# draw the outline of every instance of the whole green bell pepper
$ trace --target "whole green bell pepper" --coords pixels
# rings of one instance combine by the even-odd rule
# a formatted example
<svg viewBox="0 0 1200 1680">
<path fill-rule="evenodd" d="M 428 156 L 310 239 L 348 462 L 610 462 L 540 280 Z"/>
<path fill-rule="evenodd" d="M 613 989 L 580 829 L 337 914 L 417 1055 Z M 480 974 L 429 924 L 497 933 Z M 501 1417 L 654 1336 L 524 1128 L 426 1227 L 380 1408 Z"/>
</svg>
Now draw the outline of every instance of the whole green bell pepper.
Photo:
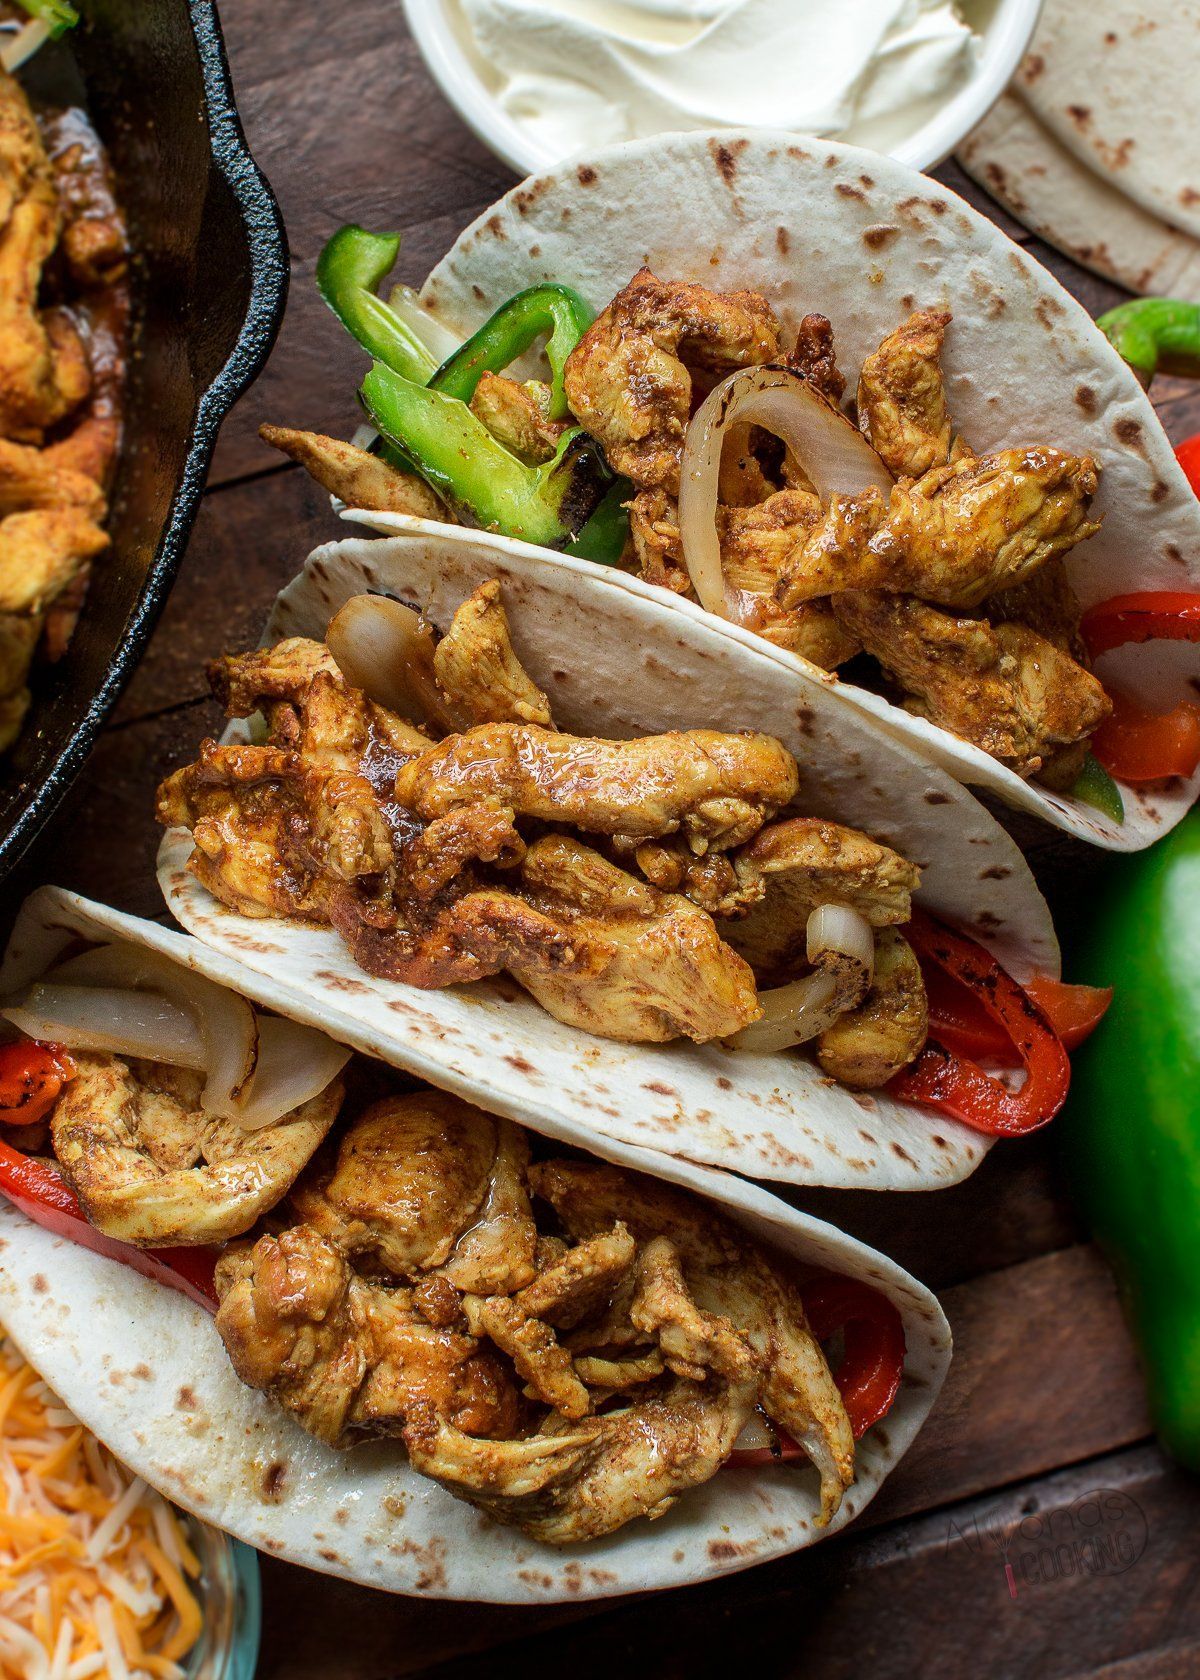
<svg viewBox="0 0 1200 1680">
<path fill-rule="evenodd" d="M 1143 1360 L 1155 1423 L 1165 1447 L 1186 1466 L 1200 1470 L 1200 811 L 1194 811 L 1152 850 L 1114 864 L 1073 965 L 1079 979 L 1116 985 L 1112 1006 L 1092 1038 L 1076 1055 L 1071 1097 L 1059 1125 L 1070 1177 L 1086 1219 L 1113 1266 Z"/>
</svg>

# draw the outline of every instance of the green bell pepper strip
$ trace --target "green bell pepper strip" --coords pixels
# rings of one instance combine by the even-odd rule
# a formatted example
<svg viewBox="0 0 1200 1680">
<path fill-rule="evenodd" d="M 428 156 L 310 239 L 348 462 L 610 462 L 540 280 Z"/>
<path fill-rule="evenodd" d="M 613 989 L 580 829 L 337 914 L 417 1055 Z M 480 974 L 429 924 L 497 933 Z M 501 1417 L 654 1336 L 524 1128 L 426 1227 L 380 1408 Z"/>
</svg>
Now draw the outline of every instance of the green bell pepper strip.
<svg viewBox="0 0 1200 1680">
<path fill-rule="evenodd" d="M 1070 1181 L 1089 1225 L 1113 1266 L 1141 1353 L 1155 1422 L 1166 1449 L 1192 1470 L 1200 1470 L 1200 813 L 1193 811 L 1173 832 L 1148 851 L 1113 865 L 1088 913 L 1086 937 L 1071 966 L 1082 980 L 1118 980 L 1109 1014 L 1076 1058 L 1072 1094 L 1059 1126 Z"/>
<path fill-rule="evenodd" d="M 1125 813 L 1122 795 L 1116 782 L 1093 755 L 1089 754 L 1079 775 L 1070 790 L 1072 797 L 1097 809 L 1117 823 L 1124 823 Z"/>
<path fill-rule="evenodd" d="M 1157 298 L 1138 298 L 1119 305 L 1098 318 L 1097 324 L 1117 351 L 1147 386 L 1158 371 L 1191 378 L 1200 378 L 1200 305 L 1188 301 Z"/>
<path fill-rule="evenodd" d="M 484 373 L 500 373 L 526 352 L 539 337 L 547 334 L 546 353 L 552 372 L 550 418 L 559 421 L 572 418 L 562 382 L 566 360 L 595 318 L 589 304 L 573 289 L 552 282 L 524 289 L 501 305 L 483 326 L 445 360 L 429 382 L 432 387 L 469 403 Z"/>
<path fill-rule="evenodd" d="M 629 480 L 620 477 L 611 485 L 578 535 L 564 547 L 564 554 L 605 565 L 618 565 L 624 551 L 630 528 L 626 505 L 635 495 L 635 488 Z"/>
<path fill-rule="evenodd" d="M 79 14 L 73 5 L 64 0 L 18 0 L 23 9 L 31 18 L 39 20 L 49 25 L 51 39 L 57 39 L 79 22 Z"/>
<path fill-rule="evenodd" d="M 610 479 L 598 445 L 578 428 L 563 433 L 552 461 L 531 468 L 506 449 L 460 399 L 406 379 L 377 361 L 362 386 L 362 398 L 377 428 L 409 456 L 422 476 L 461 514 L 480 527 L 548 547 L 559 546 L 583 528 Z"/>
<path fill-rule="evenodd" d="M 317 261 L 316 278 L 321 297 L 367 354 L 404 377 L 424 385 L 437 370 L 436 360 L 415 333 L 375 291 L 395 264 L 400 245 L 399 233 L 374 234 L 356 225 L 348 225 L 338 230 L 325 244 Z"/>
</svg>

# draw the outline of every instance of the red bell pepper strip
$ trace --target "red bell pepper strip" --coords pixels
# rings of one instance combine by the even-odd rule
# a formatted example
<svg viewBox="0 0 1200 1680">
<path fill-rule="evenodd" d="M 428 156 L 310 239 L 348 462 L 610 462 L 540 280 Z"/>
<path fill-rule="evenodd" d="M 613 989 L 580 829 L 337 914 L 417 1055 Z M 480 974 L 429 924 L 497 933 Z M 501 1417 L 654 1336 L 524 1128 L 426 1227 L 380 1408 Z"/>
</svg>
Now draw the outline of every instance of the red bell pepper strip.
<svg viewBox="0 0 1200 1680">
<path fill-rule="evenodd" d="M 843 1333 L 844 1352 L 833 1377 L 840 1393 L 856 1440 L 890 1411 L 901 1383 L 906 1346 L 902 1318 L 896 1306 L 882 1293 L 854 1279 L 837 1274 L 822 1274 L 806 1282 L 801 1292 L 810 1329 L 818 1341 L 827 1342 L 838 1330 Z M 805 1451 L 786 1431 L 772 1424 L 776 1446 L 734 1450 L 730 1463 L 750 1467 L 809 1457 Z"/>
<path fill-rule="evenodd" d="M 179 1291 L 210 1312 L 215 1311 L 217 1302 L 213 1273 L 218 1250 L 205 1247 L 188 1248 L 142 1249 L 107 1237 L 88 1222 L 77 1199 L 53 1163 L 38 1156 L 26 1155 L 0 1140 L 0 1192 L 39 1226 L 101 1255 L 120 1261 L 141 1275 Z"/>
<path fill-rule="evenodd" d="M 1115 777 L 1130 784 L 1157 781 L 1169 776 L 1190 776 L 1200 762 L 1200 707 L 1186 701 L 1164 714 L 1148 712 L 1125 694 L 1112 692 L 1113 711 L 1096 732 L 1090 744 L 1095 757 Z"/>
<path fill-rule="evenodd" d="M 1200 497 L 1200 433 L 1185 440 L 1175 447 L 1175 455 L 1194 493 Z"/>
<path fill-rule="evenodd" d="M 76 1074 L 74 1064 L 61 1046 L 22 1040 L 0 1045 L 0 1124 L 28 1125 L 44 1117 L 55 1104 L 64 1084 Z"/>
<path fill-rule="evenodd" d="M 958 982 L 932 962 L 923 968 L 929 1012 L 929 1036 L 944 1048 L 962 1056 L 1014 1066 L 1021 1065 L 1014 1044 L 1001 1025 L 988 1014 L 974 992 Z M 1076 1049 L 1098 1025 L 1112 1000 L 1112 988 L 1075 985 L 1039 976 L 1025 984 L 1024 990 L 1042 1009 L 1068 1051 Z"/>
<path fill-rule="evenodd" d="M 1166 590 L 1136 592 L 1117 596 L 1096 604 L 1084 613 L 1080 622 L 1080 630 L 1092 659 L 1121 645 L 1159 639 L 1200 641 L 1200 594 Z"/>
<path fill-rule="evenodd" d="M 971 989 L 986 1013 L 1004 1029 L 1027 1073 L 1021 1088 L 1012 1092 L 971 1060 L 930 1041 L 915 1061 L 888 1084 L 890 1093 L 937 1109 L 990 1136 L 1019 1136 L 1045 1125 L 1063 1106 L 1070 1083 L 1070 1064 L 1067 1052 L 1042 1008 L 978 945 L 917 911 L 904 932 L 923 965 L 934 964 Z"/>
</svg>

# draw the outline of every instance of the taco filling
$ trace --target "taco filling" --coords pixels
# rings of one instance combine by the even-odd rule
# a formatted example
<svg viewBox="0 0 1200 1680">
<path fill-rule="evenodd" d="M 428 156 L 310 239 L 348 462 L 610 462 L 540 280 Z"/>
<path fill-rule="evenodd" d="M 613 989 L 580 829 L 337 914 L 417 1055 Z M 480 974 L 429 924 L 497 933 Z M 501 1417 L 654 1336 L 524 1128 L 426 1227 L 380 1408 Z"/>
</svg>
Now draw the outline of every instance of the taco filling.
<svg viewBox="0 0 1200 1680">
<path fill-rule="evenodd" d="M 400 288 L 387 304 L 372 292 L 395 256 L 396 239 L 346 227 L 325 248 L 319 277 L 326 299 L 375 360 L 360 394 L 381 437 L 370 450 L 281 426 L 262 433 L 352 506 L 462 523 L 620 566 L 887 698 L 981 749 L 1020 776 L 1106 806 L 1119 796 L 1088 751 L 1114 705 L 1092 670 L 1063 556 L 1100 530 L 1089 512 L 1101 466 L 1039 438 L 978 455 L 949 414 L 940 363 L 950 310 L 918 308 L 866 358 L 850 403 L 829 319 L 810 312 L 790 343 L 766 298 L 752 291 L 719 292 L 640 271 L 597 317 L 570 288 L 546 282 L 512 298 L 465 344 L 447 349 L 446 330 Z M 546 334 L 552 381 L 520 380 L 503 371 Z"/>
<path fill-rule="evenodd" d="M 557 1147 L 440 1091 L 397 1092 L 393 1074 L 299 1025 L 255 1010 L 236 994 L 131 946 L 108 945 L 69 959 L 10 1004 L 0 1095 L 0 1190 L 40 1224 L 186 1292 L 211 1310 L 235 1373 L 332 1448 L 386 1438 L 403 1446 L 413 1467 L 499 1520 L 553 1545 L 597 1538 L 640 1516 L 656 1517 L 726 1464 L 802 1459 L 820 1472 L 820 1526 L 830 1520 L 855 1475 L 855 1440 L 889 1411 L 901 1382 L 906 1340 L 897 1308 L 858 1280 L 808 1268 L 769 1250 L 695 1194 Z M 231 1089 L 232 1045 L 249 1052 Z M 820 1340 L 841 1344 L 836 1378 Z M 49 1047 L 27 1033 L 60 1035 Z"/>
<path fill-rule="evenodd" d="M 412 610 L 384 596 L 354 595 L 329 623 L 326 643 L 300 638 L 213 662 L 209 678 L 231 718 L 261 718 L 253 738 L 203 743 L 196 761 L 175 772 L 159 789 L 159 821 L 192 833 L 191 873 L 220 901 L 244 916 L 295 918 L 332 927 L 368 974 L 434 989 L 508 973 L 560 1022 L 621 1042 L 717 1041 L 750 1053 L 806 1046 L 826 1077 L 863 1092 L 887 1085 L 989 1132 L 1021 1132 L 1052 1117 L 1066 1095 L 1070 1064 L 1050 1017 L 976 943 L 913 916 L 919 868 L 871 835 L 797 810 L 801 771 L 791 753 L 772 735 L 691 729 L 627 740 L 585 738 L 556 730 L 550 700 L 519 663 L 495 578 L 462 602 L 440 641 Z M 975 997 L 989 1024 L 1030 1076 L 1017 1092 L 931 1040 L 923 962 Z"/>
</svg>

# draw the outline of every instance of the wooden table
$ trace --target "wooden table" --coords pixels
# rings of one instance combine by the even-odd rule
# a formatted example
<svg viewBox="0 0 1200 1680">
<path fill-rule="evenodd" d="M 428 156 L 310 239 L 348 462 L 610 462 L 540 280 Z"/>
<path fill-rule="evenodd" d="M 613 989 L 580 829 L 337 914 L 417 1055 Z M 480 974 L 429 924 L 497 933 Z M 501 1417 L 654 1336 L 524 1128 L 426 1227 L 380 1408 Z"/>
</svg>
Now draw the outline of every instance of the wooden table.
<svg viewBox="0 0 1200 1680">
<path fill-rule="evenodd" d="M 1082 1235 L 1055 1172 L 1053 1137 L 997 1148 L 968 1184 L 930 1196 L 810 1193 L 804 1204 L 882 1247 L 941 1292 L 957 1345 L 947 1388 L 921 1437 L 867 1514 L 843 1537 L 808 1552 L 697 1588 L 610 1604 L 515 1610 L 389 1598 L 264 1559 L 265 1618 L 261 1680 L 382 1680 L 382 1676 L 470 1673 L 481 1654 L 526 1673 L 691 1675 L 744 1670 L 836 1680 L 958 1680 L 963 1674 L 1043 1680 L 1102 1674 L 1109 1680 L 1174 1680 L 1200 1673 L 1200 1489 L 1152 1445 L 1138 1373 L 1107 1269 Z M 283 207 L 292 248 L 292 295 L 279 343 L 263 376 L 226 424 L 189 554 L 155 638 L 65 811 L 37 848 L 20 886 L 51 879 L 141 914 L 162 914 L 154 877 L 153 787 L 218 721 L 202 676 L 206 657 L 254 643 L 272 597 L 315 544 L 340 534 L 325 497 L 255 438 L 264 418 L 345 434 L 353 418 L 356 355 L 316 297 L 312 270 L 322 240 L 344 220 L 405 230 L 401 277 L 418 282 L 463 226 L 512 181 L 456 119 L 426 74 L 394 0 L 321 0 L 224 0 L 224 22 L 245 128 Z M 1046 1551 L 1038 1529 L 1071 1536 L 1071 1503 L 1099 1488 L 1121 1493 L 1138 1559 L 1122 1572 L 1091 1578 Z M 938 173 L 1030 246 L 1094 312 L 1116 300 L 1116 292 L 1032 241 L 949 166 Z M 1200 428 L 1200 401 L 1185 387 L 1165 380 L 1154 395 L 1175 438 Z M 1078 901 L 1059 891 L 1060 912 L 1070 920 Z M 1089 892 L 1104 865 L 1090 859 Z"/>
</svg>

